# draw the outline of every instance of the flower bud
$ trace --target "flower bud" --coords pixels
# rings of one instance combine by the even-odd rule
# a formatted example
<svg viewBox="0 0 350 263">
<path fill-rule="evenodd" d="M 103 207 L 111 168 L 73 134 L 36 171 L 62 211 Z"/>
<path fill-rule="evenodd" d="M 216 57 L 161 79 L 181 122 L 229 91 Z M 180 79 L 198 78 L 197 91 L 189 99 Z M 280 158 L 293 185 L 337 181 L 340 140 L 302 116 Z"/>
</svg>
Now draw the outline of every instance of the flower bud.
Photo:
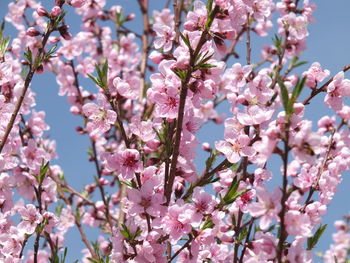
<svg viewBox="0 0 350 263">
<path fill-rule="evenodd" d="M 58 30 L 62 37 L 66 40 L 70 40 L 72 37 L 72 35 L 68 32 L 69 26 L 65 25 L 64 25 L 60 27 L 59 26 Z"/>
<path fill-rule="evenodd" d="M 204 151 L 211 152 L 212 149 L 211 148 L 209 143 L 208 142 L 204 142 L 203 144 L 202 142 L 202 148 Z"/>
<path fill-rule="evenodd" d="M 49 15 L 48 13 L 44 7 L 41 6 L 37 8 L 36 11 L 39 16 L 43 16 L 48 17 Z"/>
<path fill-rule="evenodd" d="M 164 55 L 161 53 L 157 51 L 152 51 L 150 55 L 149 56 L 150 60 L 151 59 L 153 63 L 158 64 L 164 59 Z"/>
<path fill-rule="evenodd" d="M 54 6 L 51 11 L 51 16 L 56 17 L 61 13 L 61 8 L 58 6 Z"/>
<path fill-rule="evenodd" d="M 55 44 L 59 42 L 60 40 L 60 38 L 56 36 L 50 36 L 48 40 L 48 43 L 51 44 Z"/>
<path fill-rule="evenodd" d="M 38 74 L 42 74 L 44 72 L 44 68 L 42 64 L 38 66 L 36 70 L 37 75 Z"/>
<path fill-rule="evenodd" d="M 28 36 L 32 36 L 32 37 L 41 35 L 41 34 L 38 30 L 33 27 L 29 27 L 31 28 L 28 28 L 26 33 Z"/>
<path fill-rule="evenodd" d="M 125 19 L 125 21 L 131 21 L 135 19 L 136 15 L 133 13 L 129 14 L 128 14 Z"/>
<path fill-rule="evenodd" d="M 79 8 L 85 5 L 86 4 L 86 0 L 73 0 L 67 3 L 74 7 Z"/>
</svg>

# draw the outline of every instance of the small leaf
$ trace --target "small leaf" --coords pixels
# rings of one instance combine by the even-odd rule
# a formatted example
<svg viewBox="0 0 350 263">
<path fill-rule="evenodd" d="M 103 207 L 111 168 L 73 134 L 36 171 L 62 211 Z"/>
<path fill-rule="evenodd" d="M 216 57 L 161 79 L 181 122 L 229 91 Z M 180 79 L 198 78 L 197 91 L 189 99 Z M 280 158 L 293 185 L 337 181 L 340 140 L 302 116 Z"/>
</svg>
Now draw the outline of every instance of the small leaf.
<svg viewBox="0 0 350 263">
<path fill-rule="evenodd" d="M 188 35 L 184 36 L 180 31 L 180 36 L 183 41 L 189 49 L 191 51 L 192 49 Z"/>
<path fill-rule="evenodd" d="M 204 68 L 204 69 L 207 68 L 205 69 L 211 68 L 215 68 L 216 66 L 217 65 L 207 64 L 202 64 L 198 66 L 199 69 Z"/>
<path fill-rule="evenodd" d="M 43 162 L 40 168 L 40 171 L 39 182 L 37 182 L 41 185 L 42 184 L 44 180 L 46 175 L 49 168 L 49 163 L 48 161 L 45 165 Z"/>
<path fill-rule="evenodd" d="M 282 80 L 279 79 L 278 82 L 279 85 L 281 90 L 282 102 L 287 115 L 288 115 L 292 114 L 290 113 L 290 109 L 288 108 L 289 104 L 289 96 L 288 91 Z"/>
<path fill-rule="evenodd" d="M 30 65 L 31 63 L 32 65 L 32 52 L 29 47 L 27 50 L 28 51 L 24 53 L 25 58 L 26 58 Z"/>
<path fill-rule="evenodd" d="M 315 235 L 307 239 L 307 250 L 312 250 L 317 244 L 320 238 L 326 229 L 327 228 L 327 224 L 323 225 L 320 225 L 318 229 L 316 230 Z"/>
<path fill-rule="evenodd" d="M 203 230 L 209 228 L 213 228 L 215 225 L 212 221 L 211 219 L 208 219 L 204 224 L 201 229 Z"/>
<path fill-rule="evenodd" d="M 136 190 L 137 187 L 134 181 L 129 182 L 127 181 L 120 180 L 120 183 L 123 184 L 132 188 L 135 188 Z"/>
</svg>

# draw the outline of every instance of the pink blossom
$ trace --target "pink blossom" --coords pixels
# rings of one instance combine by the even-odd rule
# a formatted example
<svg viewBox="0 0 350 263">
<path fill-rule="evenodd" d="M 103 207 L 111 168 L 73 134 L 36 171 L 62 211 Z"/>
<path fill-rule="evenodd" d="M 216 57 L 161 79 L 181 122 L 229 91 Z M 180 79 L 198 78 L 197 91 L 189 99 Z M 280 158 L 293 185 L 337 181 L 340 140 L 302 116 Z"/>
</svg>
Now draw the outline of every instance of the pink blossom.
<svg viewBox="0 0 350 263">
<path fill-rule="evenodd" d="M 275 189 L 271 195 L 264 187 L 256 187 L 256 194 L 259 202 L 255 202 L 248 205 L 247 209 L 250 214 L 254 217 L 261 217 L 259 224 L 260 228 L 264 230 L 268 228 L 272 221 L 278 219 L 278 214 L 281 208 L 280 200 L 282 192 L 278 189 Z"/>
<path fill-rule="evenodd" d="M 139 86 L 133 85 L 132 85 L 118 77 L 113 80 L 113 84 L 116 88 L 119 94 L 126 98 L 131 99 L 137 99 L 139 95 Z"/>
<path fill-rule="evenodd" d="M 135 174 L 135 173 L 139 173 L 142 172 L 143 166 L 140 160 L 140 155 L 138 151 L 134 149 L 127 149 L 113 154 L 107 155 L 106 159 L 106 163 L 107 167 L 110 171 L 119 171 L 123 180 L 129 180 L 133 178 Z"/>
<path fill-rule="evenodd" d="M 160 193 L 154 193 L 155 185 L 158 183 L 154 180 L 150 179 L 143 183 L 140 190 L 132 189 L 128 189 L 128 195 L 130 203 L 130 208 L 127 212 L 131 215 L 136 215 L 146 213 L 152 216 L 158 216 L 162 210 L 162 204 L 165 203 L 164 195 Z"/>
<path fill-rule="evenodd" d="M 245 156 L 249 157 L 253 156 L 255 152 L 253 148 L 249 145 L 250 140 L 248 136 L 244 134 L 236 133 L 237 132 L 228 131 L 225 135 L 225 141 L 220 141 L 215 143 L 215 146 L 218 151 L 222 152 L 231 163 L 237 163 L 241 158 L 241 156 Z"/>
<path fill-rule="evenodd" d="M 4 63 L 0 63 L 0 86 L 12 80 L 12 66 L 11 64 L 7 62 L 2 62 Z"/>
<path fill-rule="evenodd" d="M 29 168 L 32 170 L 36 170 L 40 168 L 41 164 L 46 162 L 50 159 L 46 151 L 37 145 L 37 143 L 32 139 L 30 139 L 27 146 L 23 147 L 23 161 L 27 166 Z"/>
<path fill-rule="evenodd" d="M 156 49 L 164 48 L 163 49 L 163 51 L 166 52 L 170 51 L 172 47 L 172 43 L 175 38 L 175 31 L 170 27 L 166 25 L 157 23 L 157 24 L 154 25 L 153 28 L 156 33 L 158 38 L 155 40 L 154 45 Z"/>
<path fill-rule="evenodd" d="M 325 104 L 335 110 L 339 110 L 341 109 L 343 104 L 342 102 L 342 98 L 345 97 L 349 97 L 350 95 L 350 80 L 346 79 L 344 79 L 344 73 L 345 72 L 341 71 L 334 76 L 332 81 L 327 87 L 327 94 L 325 98 Z"/>
<path fill-rule="evenodd" d="M 293 210 L 289 210 L 285 215 L 285 221 L 286 231 L 287 231 L 289 235 L 299 236 L 306 237 L 310 237 L 312 234 L 312 226 L 309 218 L 308 215 L 300 213 L 299 211 Z"/>
<path fill-rule="evenodd" d="M 24 207 L 19 207 L 18 211 L 21 216 L 22 220 L 18 226 L 18 229 L 22 232 L 30 235 L 34 233 L 37 226 L 37 225 L 41 223 L 43 219 L 42 215 L 39 212 L 34 205 L 30 204 L 29 204 Z"/>
<path fill-rule="evenodd" d="M 314 62 L 308 70 L 302 74 L 307 77 L 306 83 L 306 87 L 307 86 L 311 88 L 315 88 L 319 82 L 322 82 L 325 78 L 329 76 L 330 73 L 329 70 L 322 70 L 321 67 L 320 63 L 316 62 Z"/>
<path fill-rule="evenodd" d="M 45 117 L 45 112 L 43 111 L 37 112 L 34 110 L 33 109 L 32 115 L 28 122 L 27 123 L 28 127 L 30 127 L 32 133 L 36 136 L 41 137 L 43 134 L 43 132 L 49 130 L 49 126 L 46 124 L 44 119 Z"/>
<path fill-rule="evenodd" d="M 115 123 L 117 115 L 114 111 L 107 108 L 108 106 L 106 99 L 102 94 L 99 94 L 97 99 L 98 105 L 94 103 L 88 103 L 84 105 L 82 109 L 84 113 L 90 121 L 87 125 L 87 129 L 89 132 L 90 136 L 95 137 L 100 135 L 108 131 L 113 124 Z"/>
<path fill-rule="evenodd" d="M 191 224 L 193 211 L 191 206 L 180 201 L 178 202 L 170 206 L 169 206 L 167 215 L 162 219 L 163 226 L 166 233 L 170 235 L 170 239 L 172 243 L 176 243 L 182 236 L 188 234 L 191 230 Z"/>
<path fill-rule="evenodd" d="M 194 205 L 196 210 L 195 214 L 193 216 L 193 221 L 195 221 L 199 222 L 202 220 L 203 216 L 207 214 L 211 214 L 213 211 L 214 207 L 217 203 L 213 196 L 207 193 L 202 189 L 198 187 L 196 187 L 193 192 L 192 200 L 194 201 Z"/>
</svg>

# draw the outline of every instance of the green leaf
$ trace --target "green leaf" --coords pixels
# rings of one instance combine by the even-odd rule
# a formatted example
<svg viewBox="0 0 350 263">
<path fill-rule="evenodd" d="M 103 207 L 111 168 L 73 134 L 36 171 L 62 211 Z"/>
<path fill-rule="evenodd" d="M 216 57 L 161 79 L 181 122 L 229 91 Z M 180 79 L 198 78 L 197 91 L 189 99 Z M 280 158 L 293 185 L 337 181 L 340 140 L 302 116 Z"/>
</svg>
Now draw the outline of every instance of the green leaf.
<svg viewBox="0 0 350 263">
<path fill-rule="evenodd" d="M 202 230 L 209 228 L 212 228 L 216 225 L 211 221 L 213 220 L 209 219 L 206 221 L 205 222 L 201 229 Z"/>
<path fill-rule="evenodd" d="M 122 226 L 122 230 L 121 228 L 120 232 L 125 239 L 130 240 L 132 236 L 129 231 L 125 224 L 120 225 Z"/>
<path fill-rule="evenodd" d="M 277 37 L 279 36 L 275 34 L 275 36 L 272 40 L 276 48 L 278 53 L 280 54 L 281 53 L 282 41 L 282 37 Z"/>
<path fill-rule="evenodd" d="M 48 161 L 45 165 L 43 162 L 40 168 L 40 172 L 39 181 L 38 183 L 41 185 L 42 184 L 44 180 L 48 170 L 50 166 L 49 167 L 49 163 Z"/>
<path fill-rule="evenodd" d="M 246 193 L 249 191 L 250 191 L 250 189 L 240 190 L 242 191 L 237 191 L 239 186 L 239 180 L 235 179 L 231 184 L 230 188 L 221 201 L 221 205 L 228 205 L 233 203 L 237 198 Z"/>
<path fill-rule="evenodd" d="M 280 87 L 281 90 L 282 102 L 287 115 L 289 115 L 291 114 L 290 110 L 291 110 L 289 107 L 289 96 L 288 91 L 286 87 L 281 79 L 278 79 L 278 83 Z"/>
<path fill-rule="evenodd" d="M 320 225 L 318 229 L 316 230 L 315 235 L 307 239 L 307 250 L 312 250 L 317 244 L 320 238 L 326 229 L 327 228 L 327 224 L 323 225 Z"/>
<path fill-rule="evenodd" d="M 98 76 L 96 77 L 90 74 L 88 74 L 89 78 L 93 80 L 95 84 L 96 84 L 101 88 L 107 93 L 109 92 L 108 89 L 108 80 L 107 76 L 108 72 L 108 60 L 106 59 L 101 68 L 100 68 L 98 64 L 95 65 L 95 68 Z"/>
<path fill-rule="evenodd" d="M 180 37 L 181 37 L 183 41 L 189 49 L 191 52 L 192 50 L 192 49 L 188 35 L 188 33 L 185 37 L 180 31 Z"/>
<path fill-rule="evenodd" d="M 137 187 L 134 181 L 129 182 L 127 181 L 120 180 L 120 183 L 129 187 L 134 188 L 136 189 Z"/>
<path fill-rule="evenodd" d="M 239 241 L 241 241 L 247 236 L 248 232 L 246 227 L 244 228 L 243 229 L 237 239 Z"/>
<path fill-rule="evenodd" d="M 197 67 L 200 69 L 205 68 L 203 69 L 215 68 L 216 66 L 217 65 L 207 64 L 202 64 Z"/>
<path fill-rule="evenodd" d="M 66 11 L 62 11 L 54 20 L 54 27 L 56 27 L 62 22 L 64 17 L 65 17 L 66 13 Z"/>
<path fill-rule="evenodd" d="M 30 65 L 31 63 L 32 65 L 33 60 L 32 57 L 32 52 L 28 46 L 27 52 L 24 53 L 25 58 L 26 58 Z"/>
<path fill-rule="evenodd" d="M 101 263 L 100 260 L 95 259 L 90 257 L 87 258 L 90 262 L 95 263 Z"/>
<path fill-rule="evenodd" d="M 174 69 L 173 72 L 179 77 L 181 81 L 184 81 L 186 79 L 187 71 L 188 70 L 178 69 Z"/>
</svg>

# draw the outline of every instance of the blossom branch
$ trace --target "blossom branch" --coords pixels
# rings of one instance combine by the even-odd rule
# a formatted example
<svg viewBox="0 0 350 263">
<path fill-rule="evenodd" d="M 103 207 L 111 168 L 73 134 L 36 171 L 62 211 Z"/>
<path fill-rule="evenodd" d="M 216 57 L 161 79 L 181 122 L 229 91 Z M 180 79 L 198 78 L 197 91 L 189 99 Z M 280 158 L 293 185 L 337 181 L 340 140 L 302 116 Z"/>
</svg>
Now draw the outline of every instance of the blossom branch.
<svg viewBox="0 0 350 263">
<path fill-rule="evenodd" d="M 216 15 L 219 10 L 219 6 L 215 6 L 215 8 L 211 11 L 205 28 L 201 35 L 200 39 L 194 52 L 190 56 L 189 67 L 186 73 L 185 77 L 182 81 L 180 95 L 180 102 L 178 110 L 178 116 L 176 124 L 176 128 L 175 141 L 173 151 L 172 161 L 171 162 L 169 179 L 167 185 L 165 186 L 165 190 L 166 204 L 168 205 L 170 202 L 171 194 L 176 172 L 177 161 L 179 153 L 179 148 L 181 139 L 183 119 L 184 115 L 184 109 L 187 95 L 188 85 L 193 71 L 195 67 L 196 58 L 199 54 L 202 47 L 206 41 L 209 30 L 212 23 Z"/>
<path fill-rule="evenodd" d="M 23 88 L 22 89 L 9 122 L 6 127 L 5 133 L 4 134 L 0 141 L 0 153 L 1 153 L 5 145 L 9 135 L 13 127 L 14 123 L 22 105 L 24 99 L 27 91 L 35 73 L 39 66 L 39 62 L 44 52 L 45 47 L 48 40 L 50 36 L 54 29 L 54 25 L 52 20 L 51 20 L 44 35 L 37 54 L 36 55 L 33 63 L 29 65 L 30 69 L 30 70 L 27 74 L 25 79 Z"/>
</svg>

